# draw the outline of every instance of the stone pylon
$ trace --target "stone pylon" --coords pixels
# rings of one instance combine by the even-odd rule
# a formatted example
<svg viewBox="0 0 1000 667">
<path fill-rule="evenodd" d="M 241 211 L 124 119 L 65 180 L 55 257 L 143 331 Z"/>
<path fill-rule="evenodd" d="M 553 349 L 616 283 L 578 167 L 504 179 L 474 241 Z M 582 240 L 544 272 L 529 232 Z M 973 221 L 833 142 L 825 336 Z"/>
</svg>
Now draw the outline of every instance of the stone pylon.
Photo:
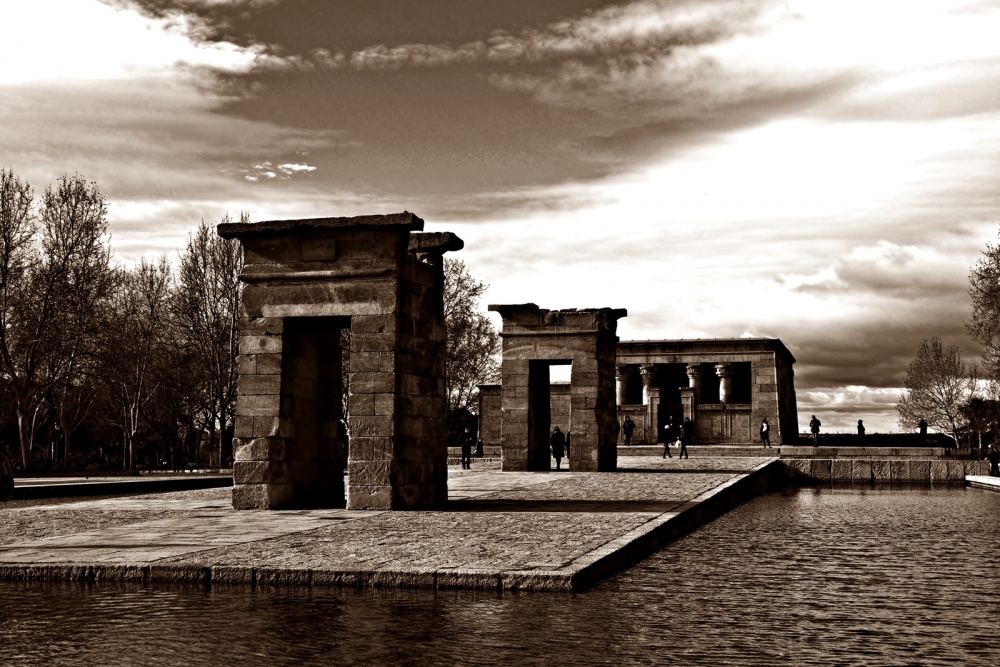
<svg viewBox="0 0 1000 667">
<path fill-rule="evenodd" d="M 614 471 L 617 465 L 616 424 L 616 370 L 617 320 L 627 315 L 626 309 L 587 309 L 547 310 L 529 303 L 514 305 L 490 305 L 489 310 L 498 312 L 503 319 L 502 340 L 501 435 L 503 470 L 548 470 L 550 466 L 549 447 L 550 415 L 549 366 L 571 364 L 570 411 L 571 454 L 568 467 L 575 471 Z"/>
<path fill-rule="evenodd" d="M 218 227 L 219 236 L 240 239 L 245 253 L 236 420 L 233 504 L 238 509 L 331 506 L 345 506 L 344 467 L 348 467 L 347 507 L 362 509 L 400 509 L 433 506 L 447 501 L 447 451 L 443 253 L 463 248 L 462 240 L 450 233 L 418 234 L 424 220 L 406 211 L 402 214 L 223 224 Z M 349 345 L 349 401 L 344 415 L 343 358 L 342 341 Z"/>
</svg>

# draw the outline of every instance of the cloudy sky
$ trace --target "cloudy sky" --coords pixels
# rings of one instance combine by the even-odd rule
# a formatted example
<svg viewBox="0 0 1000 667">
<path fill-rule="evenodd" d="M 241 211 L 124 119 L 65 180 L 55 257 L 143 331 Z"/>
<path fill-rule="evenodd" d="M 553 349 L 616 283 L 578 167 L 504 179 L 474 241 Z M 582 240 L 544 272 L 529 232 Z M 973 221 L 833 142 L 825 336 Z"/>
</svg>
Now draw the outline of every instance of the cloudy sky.
<svg viewBox="0 0 1000 667">
<path fill-rule="evenodd" d="M 1000 1 L 899 0 L 709 0 L 0 0 L 0 162 L 40 189 L 63 174 L 77 173 L 97 182 L 110 201 L 114 245 L 123 262 L 178 249 L 195 224 L 248 209 L 253 220 L 411 211 L 426 219 L 428 231 L 453 230 L 467 241 L 461 256 L 475 275 L 491 285 L 486 302 L 534 302 L 544 307 L 625 307 L 620 336 L 629 339 L 752 336 L 780 337 L 795 355 L 801 427 L 816 412 L 829 430 L 848 429 L 861 417 L 872 431 L 898 430 L 894 408 L 908 363 L 922 338 L 936 335 L 974 355 L 962 324 L 969 316 L 967 272 L 1000 225 Z"/>
</svg>

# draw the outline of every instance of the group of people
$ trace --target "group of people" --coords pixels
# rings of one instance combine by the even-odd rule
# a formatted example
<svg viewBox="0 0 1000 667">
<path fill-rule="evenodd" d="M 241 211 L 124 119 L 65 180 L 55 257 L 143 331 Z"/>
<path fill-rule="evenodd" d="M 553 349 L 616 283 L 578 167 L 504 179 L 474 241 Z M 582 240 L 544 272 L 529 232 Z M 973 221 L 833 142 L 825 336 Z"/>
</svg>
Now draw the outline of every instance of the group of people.
<svg viewBox="0 0 1000 667">
<path fill-rule="evenodd" d="M 693 430 L 693 425 L 690 419 L 685 418 L 682 423 L 675 423 L 672 417 L 668 417 L 667 423 L 664 426 L 664 450 L 662 458 L 673 458 L 670 449 L 671 445 L 675 445 L 679 447 L 679 451 L 678 458 L 689 458 L 687 447 Z"/>
</svg>

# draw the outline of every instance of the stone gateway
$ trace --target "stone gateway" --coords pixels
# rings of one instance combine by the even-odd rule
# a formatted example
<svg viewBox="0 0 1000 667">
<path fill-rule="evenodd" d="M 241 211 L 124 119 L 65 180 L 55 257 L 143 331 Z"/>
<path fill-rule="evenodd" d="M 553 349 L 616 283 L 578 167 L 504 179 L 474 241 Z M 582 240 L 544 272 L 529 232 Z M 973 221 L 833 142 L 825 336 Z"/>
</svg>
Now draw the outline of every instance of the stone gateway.
<svg viewBox="0 0 1000 667">
<path fill-rule="evenodd" d="M 273 509 L 291 507 L 341 507 L 345 506 L 344 467 L 349 469 L 346 506 L 357 509 L 407 509 L 440 505 L 447 501 L 447 451 L 443 253 L 463 248 L 463 241 L 451 233 L 421 234 L 423 219 L 407 212 L 391 215 L 220 224 L 218 234 L 241 241 L 245 256 L 234 451 L 233 506 L 238 509 Z M 346 418 L 350 429 L 350 454 L 346 457 L 340 340 L 350 340 L 349 399 Z"/>
</svg>

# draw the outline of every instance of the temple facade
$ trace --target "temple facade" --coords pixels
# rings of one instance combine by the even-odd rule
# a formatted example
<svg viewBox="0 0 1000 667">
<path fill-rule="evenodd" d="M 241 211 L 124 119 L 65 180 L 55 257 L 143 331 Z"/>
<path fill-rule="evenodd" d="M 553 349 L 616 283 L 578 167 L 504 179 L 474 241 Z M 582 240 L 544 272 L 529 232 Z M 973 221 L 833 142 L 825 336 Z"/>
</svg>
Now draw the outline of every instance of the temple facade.
<svg viewBox="0 0 1000 667">
<path fill-rule="evenodd" d="M 628 416 L 636 425 L 631 444 L 656 444 L 668 419 L 679 422 L 686 418 L 694 424 L 694 444 L 758 444 L 760 424 L 766 417 L 771 429 L 770 441 L 773 445 L 794 444 L 799 433 L 794 383 L 794 357 L 779 339 L 757 338 L 622 341 L 617 344 L 615 367 L 617 416 L 620 424 Z M 486 444 L 501 444 L 501 385 L 482 385 L 480 389 L 480 436 Z M 573 432 L 569 388 L 555 384 L 550 391 L 550 428 L 558 426 L 565 431 Z"/>
</svg>

